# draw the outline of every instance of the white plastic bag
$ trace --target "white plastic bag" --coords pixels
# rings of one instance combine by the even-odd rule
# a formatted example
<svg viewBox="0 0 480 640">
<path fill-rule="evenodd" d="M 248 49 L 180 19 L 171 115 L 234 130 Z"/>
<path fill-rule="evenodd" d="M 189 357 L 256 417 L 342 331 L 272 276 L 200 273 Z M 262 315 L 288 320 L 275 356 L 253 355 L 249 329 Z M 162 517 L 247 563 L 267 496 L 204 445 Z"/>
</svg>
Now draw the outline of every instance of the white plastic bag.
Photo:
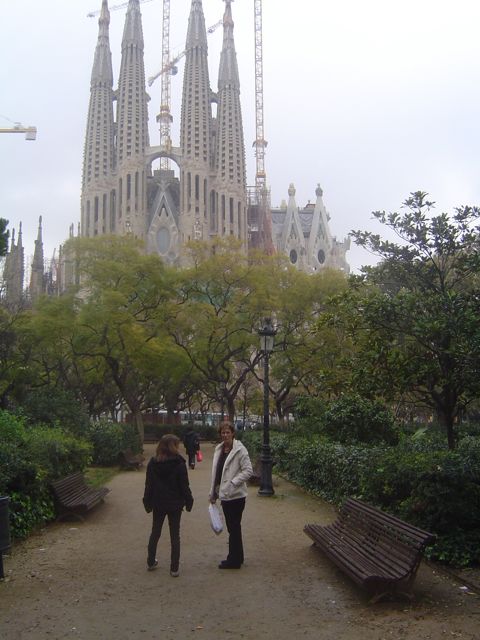
<svg viewBox="0 0 480 640">
<path fill-rule="evenodd" d="M 210 503 L 208 509 L 209 514 L 210 518 L 210 523 L 213 530 L 217 536 L 223 531 L 223 522 L 222 518 L 221 513 L 216 504 Z"/>
</svg>

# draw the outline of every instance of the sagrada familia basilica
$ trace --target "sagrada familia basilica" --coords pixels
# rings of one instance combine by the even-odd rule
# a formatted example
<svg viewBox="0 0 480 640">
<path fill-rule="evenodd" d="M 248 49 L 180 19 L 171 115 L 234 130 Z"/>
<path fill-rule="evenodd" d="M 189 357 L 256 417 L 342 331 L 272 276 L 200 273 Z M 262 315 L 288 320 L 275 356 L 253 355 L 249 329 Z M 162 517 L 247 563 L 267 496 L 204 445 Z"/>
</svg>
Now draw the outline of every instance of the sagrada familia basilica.
<svg viewBox="0 0 480 640">
<path fill-rule="evenodd" d="M 302 207 L 296 204 L 294 184 L 288 186 L 288 198 L 278 207 L 271 206 L 267 193 L 268 238 L 259 232 L 258 205 L 254 189 L 247 187 L 245 147 L 231 0 L 224 0 L 223 41 L 215 91 L 211 88 L 208 59 L 207 32 L 201 0 L 192 0 L 186 38 L 179 143 L 175 147 L 169 137 L 158 146 L 151 146 L 149 138 L 149 97 L 146 89 L 142 21 L 139 0 L 129 0 L 123 32 L 119 78 L 115 88 L 109 39 L 110 14 L 107 0 L 102 0 L 99 29 L 92 70 L 83 162 L 80 223 L 70 228 L 70 236 L 93 237 L 108 234 L 130 234 L 144 241 L 146 251 L 158 253 L 168 264 L 181 266 L 186 245 L 191 239 L 208 241 L 216 237 L 235 237 L 245 249 L 258 248 L 285 254 L 293 265 L 309 274 L 328 267 L 349 272 L 346 254 L 349 248 L 349 237 L 340 242 L 330 233 L 330 216 L 324 205 L 322 189 L 317 185 L 313 201 Z M 44 293 L 54 294 L 64 290 L 76 276 L 61 248 L 54 265 L 47 270 L 44 265 L 41 218 L 27 291 L 32 300 Z M 24 251 L 21 228 L 12 237 L 4 268 L 4 283 L 7 295 L 18 296 L 23 289 L 24 271 Z M 153 163 L 160 160 L 160 168 L 154 170 Z"/>
</svg>

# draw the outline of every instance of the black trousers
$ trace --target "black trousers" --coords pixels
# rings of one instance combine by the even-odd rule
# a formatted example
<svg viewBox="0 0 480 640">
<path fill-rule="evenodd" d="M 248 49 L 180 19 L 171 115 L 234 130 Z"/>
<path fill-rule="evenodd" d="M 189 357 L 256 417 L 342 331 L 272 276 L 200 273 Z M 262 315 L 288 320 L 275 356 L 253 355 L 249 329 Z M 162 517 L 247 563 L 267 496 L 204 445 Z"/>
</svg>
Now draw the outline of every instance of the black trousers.
<svg viewBox="0 0 480 640">
<path fill-rule="evenodd" d="M 193 468 L 195 467 L 196 457 L 196 450 L 194 451 L 187 451 L 188 457 L 188 462 L 190 467 Z"/>
<path fill-rule="evenodd" d="M 242 515 L 245 507 L 246 497 L 227 501 L 221 501 L 221 503 L 229 536 L 229 549 L 227 561 L 235 565 L 241 565 L 244 561 L 244 555 L 241 525 Z"/>
<path fill-rule="evenodd" d="M 178 571 L 179 567 L 180 553 L 180 523 L 182 510 L 167 512 L 153 508 L 153 515 L 152 529 L 148 544 L 148 549 L 147 566 L 153 565 L 155 560 L 158 542 L 160 538 L 164 521 L 167 516 L 168 520 L 170 534 L 171 550 L 170 571 Z"/>
</svg>

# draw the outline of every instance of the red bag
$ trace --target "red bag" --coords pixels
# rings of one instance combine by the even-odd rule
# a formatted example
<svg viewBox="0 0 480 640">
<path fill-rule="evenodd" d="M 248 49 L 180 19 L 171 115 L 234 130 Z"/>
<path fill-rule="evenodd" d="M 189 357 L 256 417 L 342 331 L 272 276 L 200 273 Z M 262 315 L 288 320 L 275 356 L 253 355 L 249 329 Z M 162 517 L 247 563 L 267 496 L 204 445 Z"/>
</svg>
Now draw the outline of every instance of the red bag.
<svg viewBox="0 0 480 640">
<path fill-rule="evenodd" d="M 199 449 L 196 454 L 196 456 L 197 462 L 201 462 L 203 459 L 203 455 L 201 451 Z"/>
</svg>

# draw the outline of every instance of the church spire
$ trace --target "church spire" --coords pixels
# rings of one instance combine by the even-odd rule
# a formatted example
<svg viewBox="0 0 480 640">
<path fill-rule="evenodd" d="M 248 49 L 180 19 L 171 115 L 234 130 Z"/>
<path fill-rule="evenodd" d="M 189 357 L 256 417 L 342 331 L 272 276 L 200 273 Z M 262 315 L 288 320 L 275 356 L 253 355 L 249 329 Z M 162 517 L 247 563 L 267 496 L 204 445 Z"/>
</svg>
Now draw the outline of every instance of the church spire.
<svg viewBox="0 0 480 640">
<path fill-rule="evenodd" d="M 147 199 L 146 192 L 147 168 L 145 164 L 145 151 L 149 147 L 147 97 L 145 85 L 144 52 L 144 43 L 139 0 L 129 0 L 122 40 L 122 53 L 117 98 L 117 160 L 118 182 L 117 204 L 118 208 L 117 231 L 123 235 L 130 229 L 135 237 L 144 238 L 145 232 L 145 220 L 147 213 Z"/>
<path fill-rule="evenodd" d="M 113 77 L 111 55 L 109 40 L 109 29 L 110 17 L 107 0 L 103 0 L 99 21 L 99 30 L 91 77 L 89 109 L 87 122 L 84 153 L 81 207 L 81 220 L 82 234 L 87 237 L 114 231 L 114 213 L 115 201 L 112 177 L 115 162 L 114 143 L 113 86 Z"/>
<path fill-rule="evenodd" d="M 202 0 L 192 0 L 191 10 L 189 18 L 186 45 L 186 50 L 188 50 L 199 46 L 207 50 L 207 39 L 204 15 L 203 12 Z"/>
<path fill-rule="evenodd" d="M 45 292 L 44 255 L 43 249 L 42 228 L 42 216 L 40 216 L 39 221 L 37 237 L 35 244 L 34 254 L 31 268 L 30 287 L 30 296 L 32 301 L 36 300 L 39 296 Z"/>
<path fill-rule="evenodd" d="M 211 92 L 208 67 L 208 52 L 205 22 L 201 0 L 192 0 L 187 31 L 180 132 L 180 141 L 182 153 L 181 180 L 180 231 L 182 245 L 193 239 L 208 239 L 209 225 L 211 156 L 212 158 L 211 121 Z"/>
<path fill-rule="evenodd" d="M 237 61 L 234 40 L 234 24 L 232 16 L 231 0 L 226 0 L 226 5 L 223 20 L 223 46 L 221 54 L 218 82 L 219 90 L 227 84 L 234 85 L 238 90 L 240 86 Z"/>
<path fill-rule="evenodd" d="M 110 14 L 107 0 L 103 0 L 99 21 L 99 33 L 92 71 L 91 82 L 94 85 L 99 82 L 109 83 L 110 88 L 113 84 L 113 77 L 110 46 L 109 43 L 109 36 Z"/>
<path fill-rule="evenodd" d="M 232 235 L 247 243 L 246 205 L 246 171 L 242 116 L 240 100 L 240 85 L 234 39 L 234 25 L 232 14 L 231 0 L 226 0 L 223 21 L 223 45 L 220 60 L 218 79 L 217 129 L 215 154 L 216 188 L 219 204 L 219 222 L 218 229 L 220 235 Z"/>
</svg>

